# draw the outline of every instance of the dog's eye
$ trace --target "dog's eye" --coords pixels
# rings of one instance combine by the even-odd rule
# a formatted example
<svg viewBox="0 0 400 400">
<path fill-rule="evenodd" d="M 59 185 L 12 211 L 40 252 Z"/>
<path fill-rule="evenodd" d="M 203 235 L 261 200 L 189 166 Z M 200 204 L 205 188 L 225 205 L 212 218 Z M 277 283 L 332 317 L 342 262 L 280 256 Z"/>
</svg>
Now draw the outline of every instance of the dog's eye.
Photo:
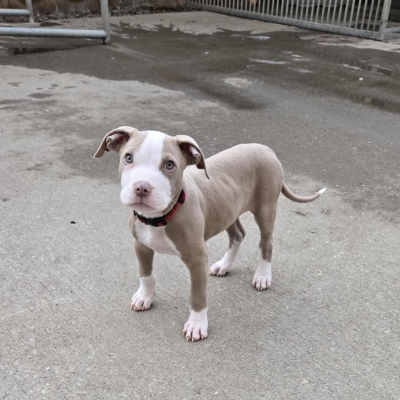
<svg viewBox="0 0 400 400">
<path fill-rule="evenodd" d="M 125 155 L 125 159 L 127 163 L 131 163 L 133 162 L 133 158 L 132 154 L 128 153 Z"/>
<path fill-rule="evenodd" d="M 165 168 L 170 171 L 174 169 L 175 168 L 175 164 L 172 160 L 168 160 L 165 165 Z"/>
</svg>

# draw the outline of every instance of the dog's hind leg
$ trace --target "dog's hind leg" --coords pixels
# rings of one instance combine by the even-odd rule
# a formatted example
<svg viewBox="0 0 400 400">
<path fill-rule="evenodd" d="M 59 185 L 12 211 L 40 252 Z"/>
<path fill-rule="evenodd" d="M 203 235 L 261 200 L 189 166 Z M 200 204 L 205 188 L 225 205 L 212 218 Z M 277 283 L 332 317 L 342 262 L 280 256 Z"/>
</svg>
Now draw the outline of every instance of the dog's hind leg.
<svg viewBox="0 0 400 400">
<path fill-rule="evenodd" d="M 276 214 L 276 207 L 274 207 L 267 210 L 261 209 L 254 213 L 255 221 L 259 227 L 261 236 L 259 245 L 260 251 L 260 256 L 257 269 L 253 278 L 252 285 L 258 290 L 263 290 L 267 289 L 271 286 L 272 276 L 272 260 L 273 240 L 272 236 L 273 232 Z"/>
<path fill-rule="evenodd" d="M 240 245 L 244 238 L 246 233 L 238 217 L 238 219 L 226 230 L 229 237 L 229 247 L 223 258 L 214 264 L 212 266 L 209 271 L 210 275 L 223 276 L 227 274 L 231 267 L 237 255 Z"/>
</svg>

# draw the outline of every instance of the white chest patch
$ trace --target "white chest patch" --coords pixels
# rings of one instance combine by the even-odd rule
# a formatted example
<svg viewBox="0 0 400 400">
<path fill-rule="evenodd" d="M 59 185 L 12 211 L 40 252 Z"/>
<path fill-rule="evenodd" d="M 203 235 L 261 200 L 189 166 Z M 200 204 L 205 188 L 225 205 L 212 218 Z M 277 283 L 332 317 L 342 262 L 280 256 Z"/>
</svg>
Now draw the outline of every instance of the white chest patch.
<svg viewBox="0 0 400 400">
<path fill-rule="evenodd" d="M 144 224 L 139 221 L 136 221 L 134 227 L 135 225 L 135 230 L 138 241 L 150 248 L 156 252 L 162 254 L 175 255 L 180 257 L 180 252 L 176 248 L 174 244 L 168 237 L 165 231 L 166 227 L 155 227 L 149 226 Z"/>
</svg>

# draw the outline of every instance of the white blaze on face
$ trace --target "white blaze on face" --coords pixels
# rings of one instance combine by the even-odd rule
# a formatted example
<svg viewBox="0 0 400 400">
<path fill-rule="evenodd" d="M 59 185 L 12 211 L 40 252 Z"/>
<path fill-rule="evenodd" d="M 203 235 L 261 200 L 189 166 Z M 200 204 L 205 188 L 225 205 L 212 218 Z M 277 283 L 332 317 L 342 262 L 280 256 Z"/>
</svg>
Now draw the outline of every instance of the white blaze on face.
<svg viewBox="0 0 400 400">
<path fill-rule="evenodd" d="M 167 208 L 171 200 L 171 187 L 170 182 L 160 169 L 164 142 L 165 134 L 157 131 L 147 131 L 147 136 L 141 145 L 139 149 L 134 152 L 133 157 L 133 163 L 125 165 L 122 170 L 121 183 L 122 188 L 120 198 L 124 205 L 132 206 L 136 210 L 144 215 L 163 211 Z M 134 187 L 137 182 L 143 182 L 149 185 L 151 189 L 151 194 L 143 199 L 136 195 Z"/>
</svg>

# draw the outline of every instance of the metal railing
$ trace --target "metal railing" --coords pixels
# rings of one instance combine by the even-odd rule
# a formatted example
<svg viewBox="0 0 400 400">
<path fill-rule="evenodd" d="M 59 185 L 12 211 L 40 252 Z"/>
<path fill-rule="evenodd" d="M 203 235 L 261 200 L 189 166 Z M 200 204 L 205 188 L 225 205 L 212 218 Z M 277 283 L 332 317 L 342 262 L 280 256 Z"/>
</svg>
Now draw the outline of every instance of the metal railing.
<svg viewBox="0 0 400 400">
<path fill-rule="evenodd" d="M 187 5 L 193 8 L 217 12 L 225 14 L 290 25 L 308 29 L 312 29 L 379 40 L 383 40 L 386 29 L 391 0 L 252 0 L 188 0 Z"/>
<path fill-rule="evenodd" d="M 65 29 L 45 28 L 31 28 L 9 27 L 0 27 L 0 36 L 16 36 L 39 37 L 50 37 L 73 38 L 80 38 L 103 39 L 103 43 L 110 43 L 110 31 L 108 19 L 108 0 L 100 0 L 101 5 L 102 25 L 102 30 Z M 26 4 L 26 9 L 0 9 L 0 16 L 29 16 L 29 22 L 34 23 L 32 1 L 30 0 L 25 0 Z"/>
</svg>

